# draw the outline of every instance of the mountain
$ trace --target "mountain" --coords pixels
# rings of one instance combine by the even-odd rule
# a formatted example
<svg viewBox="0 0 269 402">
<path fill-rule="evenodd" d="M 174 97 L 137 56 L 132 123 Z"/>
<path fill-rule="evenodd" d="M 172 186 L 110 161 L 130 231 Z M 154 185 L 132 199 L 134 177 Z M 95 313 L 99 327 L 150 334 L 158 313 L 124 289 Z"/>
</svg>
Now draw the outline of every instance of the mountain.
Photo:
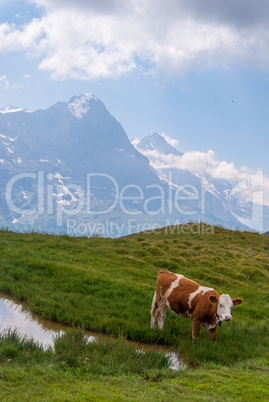
<svg viewBox="0 0 269 402">
<path fill-rule="evenodd" d="M 92 173 L 101 172 L 109 174 L 122 184 L 129 184 L 128 170 L 132 171 L 134 182 L 139 184 L 154 180 L 154 176 L 148 167 L 148 161 L 131 144 L 123 128 L 109 113 L 102 102 L 94 96 L 89 94 L 72 97 L 68 103 L 60 102 L 46 110 L 42 110 L 31 113 L 21 111 L 0 115 L 1 161 L 2 167 L 10 172 L 26 170 L 34 171 L 38 168 L 50 173 L 59 169 L 66 175 L 71 175 L 73 179 L 82 179 L 88 171 Z"/>
<path fill-rule="evenodd" d="M 152 135 L 147 136 L 140 141 L 135 138 L 132 142 L 138 151 L 148 158 L 151 165 L 161 180 L 169 184 L 172 188 L 180 190 L 181 194 L 185 197 L 190 196 L 192 205 L 195 206 L 195 210 L 202 210 L 207 221 L 223 224 L 227 227 L 241 227 L 241 224 L 253 230 L 259 230 L 260 227 L 269 227 L 269 208 L 266 206 L 255 206 L 251 202 L 230 195 L 237 184 L 236 180 L 231 180 L 216 178 L 209 174 L 198 170 L 191 170 L 191 167 L 183 169 L 181 159 L 184 154 L 169 144 L 164 137 L 154 132 Z M 255 214 L 255 220 L 251 219 Z M 263 218 L 263 222 L 259 221 Z"/>
<path fill-rule="evenodd" d="M 167 155 L 172 154 L 177 156 L 181 156 L 184 154 L 183 153 L 177 150 L 177 149 L 167 142 L 165 138 L 156 132 L 151 135 L 149 135 L 145 137 L 140 141 L 136 144 L 137 149 L 142 152 L 155 151 L 162 154 Z"/>
<path fill-rule="evenodd" d="M 150 167 L 147 159 L 133 147 L 121 125 L 110 114 L 100 100 L 91 94 L 82 94 L 71 98 L 69 102 L 60 102 L 45 110 L 41 110 L 31 113 L 19 110 L 0 114 L 0 178 L 2 184 L 0 211 L 0 224 L 10 227 L 32 229 L 57 231 L 64 223 L 60 220 L 61 225 L 57 225 L 56 216 L 61 204 L 67 210 L 66 215 L 72 211 L 78 211 L 75 217 L 82 223 L 88 220 L 96 222 L 99 210 L 101 215 L 119 199 L 119 191 L 127 186 L 124 197 L 137 195 L 136 185 L 143 191 L 148 184 L 160 184 L 159 179 Z M 139 210 L 135 201 L 124 199 L 126 209 Z M 12 198 L 8 204 L 6 188 L 11 179 Z M 118 216 L 121 211 L 115 207 L 112 211 Z M 91 208 L 96 214 L 87 214 Z M 36 209 L 42 212 L 36 213 Z"/>
<path fill-rule="evenodd" d="M 76 235 L 98 235 L 115 237 L 137 232 L 193 221 L 205 221 L 209 223 L 223 225 L 230 228 L 245 228 L 246 221 L 239 221 L 244 209 L 244 217 L 248 216 L 251 206 L 234 202 L 235 209 L 238 213 L 236 217 L 231 214 L 228 195 L 232 188 L 231 183 L 200 175 L 187 169 L 179 169 L 176 164 L 184 155 L 166 141 L 164 137 L 156 133 L 132 144 L 122 126 L 108 111 L 102 101 L 92 94 L 75 95 L 67 102 L 59 102 L 45 110 L 30 111 L 12 106 L 4 108 L 0 114 L 0 227 L 6 227 L 18 231 L 27 231 L 31 230 Z"/>
<path fill-rule="evenodd" d="M 18 107 L 16 107 L 12 105 L 9 105 L 4 108 L 0 108 L 0 112 L 1 114 L 12 113 L 20 111 L 30 112 L 29 110 L 20 108 Z"/>
</svg>

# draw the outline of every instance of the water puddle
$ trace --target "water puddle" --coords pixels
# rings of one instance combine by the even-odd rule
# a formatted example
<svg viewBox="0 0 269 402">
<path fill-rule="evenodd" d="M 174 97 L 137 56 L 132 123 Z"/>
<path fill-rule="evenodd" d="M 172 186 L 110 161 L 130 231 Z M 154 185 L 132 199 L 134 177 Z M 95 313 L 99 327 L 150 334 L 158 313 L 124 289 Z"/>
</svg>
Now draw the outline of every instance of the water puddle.
<svg viewBox="0 0 269 402">
<path fill-rule="evenodd" d="M 54 345 L 54 339 L 57 335 L 61 335 L 69 329 L 69 327 L 49 321 L 29 311 L 25 303 L 14 301 L 13 298 L 0 293 L 0 332 L 8 328 L 12 329 L 16 328 L 21 335 L 31 338 L 40 343 L 46 348 Z M 146 344 L 138 342 L 126 341 L 136 347 L 138 352 L 149 351 L 147 350 L 163 351 L 170 360 L 170 369 L 177 370 L 187 369 L 188 367 L 185 361 L 179 357 L 178 353 L 171 348 L 162 346 Z M 88 341 L 91 342 L 109 338 L 109 335 L 98 334 L 85 331 L 85 335 L 88 337 Z"/>
</svg>

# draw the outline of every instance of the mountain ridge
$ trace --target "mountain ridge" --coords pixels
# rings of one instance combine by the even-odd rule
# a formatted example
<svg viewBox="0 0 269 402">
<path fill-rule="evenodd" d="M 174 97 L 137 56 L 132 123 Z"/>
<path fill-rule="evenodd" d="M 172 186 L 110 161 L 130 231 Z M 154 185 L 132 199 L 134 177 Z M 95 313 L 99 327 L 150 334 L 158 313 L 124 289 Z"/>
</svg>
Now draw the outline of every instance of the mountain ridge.
<svg viewBox="0 0 269 402">
<path fill-rule="evenodd" d="M 201 177 L 186 169 L 172 168 L 166 165 L 161 166 L 159 157 L 178 160 L 185 155 L 168 143 L 164 137 L 156 133 L 143 139 L 133 146 L 122 126 L 109 112 L 101 100 L 94 95 L 86 93 L 74 96 L 67 102 L 58 102 L 46 109 L 28 113 L 22 111 L 0 114 L 0 179 L 3 186 L 0 192 L 0 225 L 16 230 L 37 230 L 55 233 L 68 231 L 68 222 L 75 222 L 77 227 L 83 228 L 83 234 L 96 233 L 113 236 L 132 233 L 158 227 L 187 222 L 193 220 L 244 229 L 244 225 L 230 213 L 227 195 L 231 190 L 231 184 L 208 177 Z M 240 215 L 243 207 L 235 202 L 234 206 Z M 250 213 L 249 206 L 244 216 Z M 111 226 L 116 230 L 111 233 Z"/>
<path fill-rule="evenodd" d="M 210 210 L 207 210 L 207 214 L 210 213 L 215 217 L 233 226 L 235 216 L 240 227 L 241 223 L 253 231 L 258 227 L 263 229 L 264 226 L 269 227 L 269 207 L 263 206 L 264 214 L 259 216 L 264 222 L 252 220 L 252 216 L 256 214 L 252 211 L 259 210 L 259 206 L 255 206 L 249 201 L 230 196 L 235 185 L 236 187 L 236 181 L 229 180 L 225 178 L 216 178 L 208 173 L 203 173 L 198 170 L 191 170 L 183 167 L 181 162 L 185 155 L 169 144 L 165 138 L 159 134 L 155 133 L 145 137 L 141 140 L 135 139 L 132 140 L 133 145 L 144 155 L 148 158 L 152 167 L 160 179 L 188 194 L 188 188 L 194 189 L 193 195 L 195 196 L 197 189 L 200 193 L 201 200 L 206 192 L 207 206 L 210 205 Z"/>
<path fill-rule="evenodd" d="M 163 154 L 167 155 L 172 154 L 177 156 L 181 156 L 184 154 L 167 142 L 167 141 L 164 137 L 156 132 L 155 132 L 151 135 L 149 135 L 145 137 L 140 141 L 136 144 L 136 146 L 138 150 L 147 151 L 156 151 Z"/>
</svg>

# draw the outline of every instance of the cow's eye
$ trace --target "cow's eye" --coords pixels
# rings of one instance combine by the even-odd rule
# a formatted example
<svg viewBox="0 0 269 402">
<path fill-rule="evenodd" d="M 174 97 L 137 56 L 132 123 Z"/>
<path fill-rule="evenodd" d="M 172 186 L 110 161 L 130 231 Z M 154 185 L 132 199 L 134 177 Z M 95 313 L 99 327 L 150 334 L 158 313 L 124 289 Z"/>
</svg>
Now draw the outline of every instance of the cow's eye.
<svg viewBox="0 0 269 402">
<path fill-rule="evenodd" d="M 219 307 L 223 307 L 222 303 L 221 305 L 220 303 Z"/>
</svg>

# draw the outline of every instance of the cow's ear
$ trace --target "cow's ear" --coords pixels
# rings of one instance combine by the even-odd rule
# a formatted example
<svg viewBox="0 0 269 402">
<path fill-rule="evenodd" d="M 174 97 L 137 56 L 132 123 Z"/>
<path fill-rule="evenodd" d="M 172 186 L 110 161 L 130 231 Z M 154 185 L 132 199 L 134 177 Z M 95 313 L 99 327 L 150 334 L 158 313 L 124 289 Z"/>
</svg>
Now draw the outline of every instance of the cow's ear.
<svg viewBox="0 0 269 402">
<path fill-rule="evenodd" d="M 233 305 L 235 307 L 241 304 L 243 301 L 241 298 L 234 298 L 236 299 L 232 299 Z"/>
<path fill-rule="evenodd" d="M 218 302 L 218 298 L 216 296 L 212 295 L 208 297 L 210 298 L 209 299 L 212 303 L 216 304 Z"/>
</svg>

